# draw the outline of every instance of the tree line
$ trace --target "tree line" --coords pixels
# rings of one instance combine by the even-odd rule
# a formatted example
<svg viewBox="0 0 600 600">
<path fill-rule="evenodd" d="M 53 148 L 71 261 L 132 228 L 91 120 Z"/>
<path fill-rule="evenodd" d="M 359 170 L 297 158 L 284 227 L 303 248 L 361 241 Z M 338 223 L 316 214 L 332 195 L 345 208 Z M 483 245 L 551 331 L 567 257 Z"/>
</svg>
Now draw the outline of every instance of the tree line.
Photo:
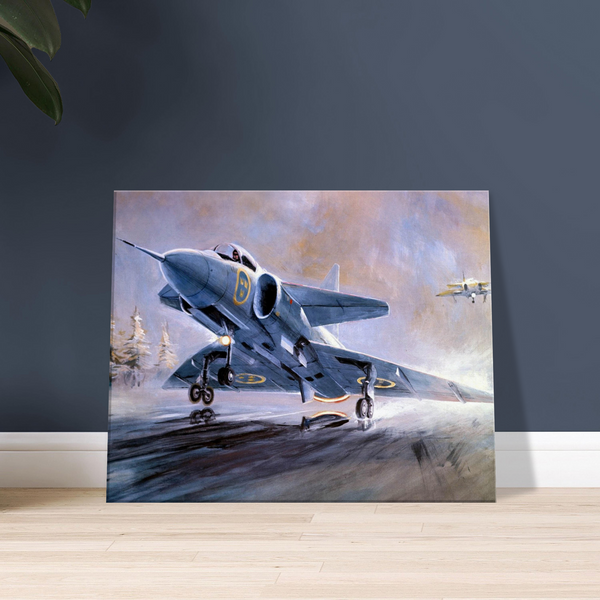
<svg viewBox="0 0 600 600">
<path fill-rule="evenodd" d="M 163 323 L 161 339 L 157 347 L 153 353 L 150 342 L 146 339 L 147 333 L 142 324 L 142 318 L 136 306 L 130 320 L 130 329 L 129 334 L 124 330 L 116 331 L 115 321 L 111 318 L 110 373 L 110 384 L 119 383 L 133 387 L 142 385 L 148 378 L 150 374 L 164 376 L 172 371 L 178 364 L 178 360 L 175 349 L 170 337 L 167 322 Z M 156 355 L 156 361 L 152 360 L 152 355 Z"/>
</svg>

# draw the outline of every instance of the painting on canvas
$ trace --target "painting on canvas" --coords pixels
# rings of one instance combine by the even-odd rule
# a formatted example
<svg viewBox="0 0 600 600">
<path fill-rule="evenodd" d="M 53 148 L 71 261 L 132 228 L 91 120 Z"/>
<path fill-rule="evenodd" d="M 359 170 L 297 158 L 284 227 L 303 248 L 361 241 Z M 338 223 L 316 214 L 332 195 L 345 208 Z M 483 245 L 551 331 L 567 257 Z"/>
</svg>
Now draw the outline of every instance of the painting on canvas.
<svg viewBox="0 0 600 600">
<path fill-rule="evenodd" d="M 493 501 L 495 497 L 491 290 L 488 192 L 471 191 L 439 192 L 302 192 L 135 192 L 116 192 L 111 335 L 108 500 L 117 502 L 200 501 L 316 501 L 320 502 Z"/>
</svg>

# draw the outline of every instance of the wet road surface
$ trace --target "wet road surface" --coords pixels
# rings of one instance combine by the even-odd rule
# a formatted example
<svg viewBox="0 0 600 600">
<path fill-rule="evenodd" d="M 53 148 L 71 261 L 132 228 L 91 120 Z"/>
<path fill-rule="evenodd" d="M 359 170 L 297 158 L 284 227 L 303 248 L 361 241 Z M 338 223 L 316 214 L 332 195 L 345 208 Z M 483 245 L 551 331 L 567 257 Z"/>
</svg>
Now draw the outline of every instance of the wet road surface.
<svg viewBox="0 0 600 600">
<path fill-rule="evenodd" d="M 293 502 L 320 501 L 384 502 L 403 501 L 493 501 L 495 492 L 493 433 L 493 405 L 404 400 L 377 400 L 374 420 L 358 421 L 354 415 L 355 397 L 340 404 L 302 403 L 297 395 L 219 393 L 211 407 L 187 403 L 185 390 L 120 389 L 112 389 L 107 500 L 139 502 L 168 501 L 278 501 Z"/>
</svg>

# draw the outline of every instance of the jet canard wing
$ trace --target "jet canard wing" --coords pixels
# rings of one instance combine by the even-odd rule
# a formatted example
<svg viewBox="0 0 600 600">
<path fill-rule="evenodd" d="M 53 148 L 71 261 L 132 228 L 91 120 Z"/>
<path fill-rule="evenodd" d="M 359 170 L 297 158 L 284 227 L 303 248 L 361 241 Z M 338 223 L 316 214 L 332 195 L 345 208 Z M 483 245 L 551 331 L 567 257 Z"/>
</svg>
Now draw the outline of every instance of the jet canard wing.
<svg viewBox="0 0 600 600">
<path fill-rule="evenodd" d="M 288 283 L 284 283 L 283 287 L 295 301 L 301 305 L 311 326 L 322 326 L 351 321 L 355 321 L 385 316 L 389 314 L 389 305 L 383 301 L 366 297 L 362 297 L 314 287 Z"/>
<path fill-rule="evenodd" d="M 215 389 L 242 391 L 276 392 L 299 393 L 298 381 L 283 371 L 262 358 L 256 353 L 236 344 L 232 357 L 231 366 L 236 374 L 232 386 L 224 386 L 219 383 L 217 377 L 218 369 L 226 365 L 227 349 L 218 340 L 203 348 L 183 363 L 178 368 L 167 380 L 162 387 L 164 389 L 188 387 L 197 381 L 201 374 L 205 358 L 211 359 L 208 385 Z"/>
<path fill-rule="evenodd" d="M 159 297 L 161 303 L 169 307 L 179 311 L 183 312 L 181 305 L 180 298 L 179 294 L 167 283 L 158 293 Z"/>
<path fill-rule="evenodd" d="M 371 363 L 377 371 L 376 392 L 377 396 L 408 397 L 431 400 L 467 402 L 493 402 L 493 394 L 471 388 L 459 383 L 411 369 L 367 355 L 318 343 L 312 342 L 311 345 L 316 352 L 319 360 L 325 369 L 348 394 L 360 394 L 365 375 L 364 368 Z"/>
</svg>

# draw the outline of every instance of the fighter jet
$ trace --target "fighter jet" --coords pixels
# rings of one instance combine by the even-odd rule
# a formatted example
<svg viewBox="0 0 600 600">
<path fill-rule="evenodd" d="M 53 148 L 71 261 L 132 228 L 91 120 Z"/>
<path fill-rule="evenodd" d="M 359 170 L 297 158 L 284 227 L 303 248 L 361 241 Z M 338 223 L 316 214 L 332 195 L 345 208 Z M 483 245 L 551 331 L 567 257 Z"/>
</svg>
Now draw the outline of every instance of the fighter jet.
<svg viewBox="0 0 600 600">
<path fill-rule="evenodd" d="M 491 282 L 480 282 L 471 278 L 465 279 L 464 272 L 462 282 L 447 284 L 448 289 L 436 295 L 439 297 L 446 296 L 452 296 L 456 302 L 456 296 L 462 296 L 470 298 L 474 304 L 477 295 L 483 295 L 483 302 L 486 302 L 487 295 L 491 293 Z"/>
<path fill-rule="evenodd" d="M 121 240 L 156 260 L 167 283 L 158 294 L 161 303 L 184 314 L 216 335 L 217 339 L 188 358 L 164 383 L 163 388 L 187 388 L 190 402 L 209 405 L 214 401 L 215 390 L 299 393 L 302 401 L 342 402 L 357 394 L 356 415 L 359 420 L 373 419 L 376 396 L 457 401 L 463 403 L 469 401 L 492 402 L 491 394 L 345 348 L 333 332 L 339 323 L 383 317 L 390 313 L 386 301 L 339 292 L 339 265 L 334 265 L 320 288 L 286 282 L 262 268 L 244 248 L 235 244 L 221 244 L 211 250 L 175 249 L 162 254 Z"/>
</svg>

